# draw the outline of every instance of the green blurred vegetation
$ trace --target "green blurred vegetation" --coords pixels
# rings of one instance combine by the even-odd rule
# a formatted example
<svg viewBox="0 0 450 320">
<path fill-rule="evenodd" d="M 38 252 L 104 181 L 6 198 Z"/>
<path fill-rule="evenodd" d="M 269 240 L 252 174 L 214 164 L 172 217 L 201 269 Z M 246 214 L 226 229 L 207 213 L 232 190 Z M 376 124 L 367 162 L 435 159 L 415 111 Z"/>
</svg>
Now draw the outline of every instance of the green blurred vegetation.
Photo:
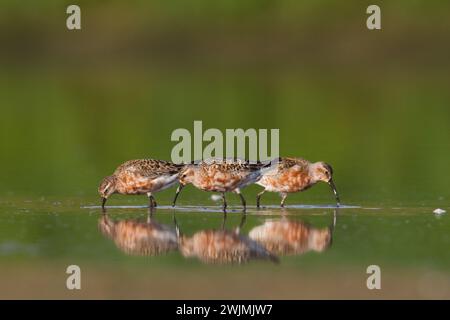
<svg viewBox="0 0 450 320">
<path fill-rule="evenodd" d="M 440 1 L 408 1 L 382 2 L 382 31 L 368 31 L 365 26 L 367 1 L 225 1 L 79 1 L 82 11 L 82 31 L 68 31 L 65 27 L 67 1 L 41 1 L 23 5 L 15 1 L 3 1 L 0 16 L 0 100 L 1 159 L 0 193 L 4 195 L 63 195 L 94 196 L 99 180 L 126 159 L 145 157 L 169 159 L 171 150 L 170 133 L 178 127 L 191 128 L 194 120 L 203 120 L 204 128 L 281 128 L 281 155 L 306 157 L 311 160 L 325 160 L 335 166 L 336 180 L 346 203 L 389 201 L 422 203 L 448 199 L 450 190 L 446 176 L 450 154 L 449 41 L 448 3 Z M 298 199 L 325 201 L 330 198 L 326 187 L 300 195 Z M 172 197 L 171 191 L 161 197 Z M 187 191 L 187 199 L 195 192 Z"/>
</svg>

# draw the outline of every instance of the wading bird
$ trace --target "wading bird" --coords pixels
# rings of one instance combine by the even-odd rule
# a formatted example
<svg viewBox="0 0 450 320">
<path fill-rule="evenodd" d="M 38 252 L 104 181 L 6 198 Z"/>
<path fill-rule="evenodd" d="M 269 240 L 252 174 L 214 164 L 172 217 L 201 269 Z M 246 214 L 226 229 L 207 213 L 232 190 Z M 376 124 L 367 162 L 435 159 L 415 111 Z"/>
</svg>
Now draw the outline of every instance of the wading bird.
<svg viewBox="0 0 450 320">
<path fill-rule="evenodd" d="M 335 195 L 338 207 L 340 205 L 340 201 L 333 179 L 333 170 L 331 166 L 324 162 L 320 162 L 312 163 L 306 160 L 299 158 L 279 158 L 277 162 L 273 163 L 272 167 L 264 172 L 260 180 L 256 182 L 259 185 L 264 187 L 265 189 L 257 195 L 257 207 L 260 207 L 260 199 L 263 193 L 267 191 L 272 192 L 277 192 L 282 196 L 281 207 L 284 207 L 285 201 L 288 194 L 306 190 L 320 181 L 326 182 L 332 189 Z"/>
<path fill-rule="evenodd" d="M 178 196 L 183 187 L 188 184 L 192 184 L 199 189 L 205 191 L 217 192 L 221 193 L 223 201 L 223 209 L 225 210 L 227 206 L 225 195 L 226 192 L 232 192 L 239 195 L 244 209 L 246 208 L 246 202 L 240 190 L 260 179 L 264 165 L 260 163 L 252 163 L 238 159 L 236 160 L 208 159 L 196 164 L 187 164 L 179 173 L 179 185 L 172 205 L 175 206 Z"/>
<path fill-rule="evenodd" d="M 100 184 L 98 191 L 102 199 L 102 208 L 104 208 L 106 202 L 110 195 L 117 193 L 127 195 L 134 195 L 147 194 L 150 202 L 149 207 L 156 207 L 157 204 L 152 194 L 170 187 L 178 182 L 178 174 L 184 165 L 178 165 L 167 161 L 151 159 L 139 159 L 128 161 L 119 166 L 112 175 L 104 178 Z"/>
</svg>

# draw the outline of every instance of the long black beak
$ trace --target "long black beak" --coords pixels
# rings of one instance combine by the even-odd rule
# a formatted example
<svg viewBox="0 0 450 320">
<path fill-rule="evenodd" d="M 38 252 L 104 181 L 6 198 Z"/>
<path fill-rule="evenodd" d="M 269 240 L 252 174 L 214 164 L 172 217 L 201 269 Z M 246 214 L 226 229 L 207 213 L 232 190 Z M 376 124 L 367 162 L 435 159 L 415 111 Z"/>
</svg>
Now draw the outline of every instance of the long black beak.
<svg viewBox="0 0 450 320">
<path fill-rule="evenodd" d="M 338 208 L 340 205 L 340 199 L 335 185 L 333 180 L 331 178 L 328 183 L 332 189 L 334 193 L 336 200 Z"/>
<path fill-rule="evenodd" d="M 181 190 L 185 187 L 183 186 L 185 185 L 179 184 L 178 188 L 177 188 L 175 196 L 173 202 L 172 207 L 175 207 L 177 199 Z"/>
<path fill-rule="evenodd" d="M 102 198 L 102 209 L 105 209 L 105 205 L 107 200 L 107 198 Z"/>
</svg>

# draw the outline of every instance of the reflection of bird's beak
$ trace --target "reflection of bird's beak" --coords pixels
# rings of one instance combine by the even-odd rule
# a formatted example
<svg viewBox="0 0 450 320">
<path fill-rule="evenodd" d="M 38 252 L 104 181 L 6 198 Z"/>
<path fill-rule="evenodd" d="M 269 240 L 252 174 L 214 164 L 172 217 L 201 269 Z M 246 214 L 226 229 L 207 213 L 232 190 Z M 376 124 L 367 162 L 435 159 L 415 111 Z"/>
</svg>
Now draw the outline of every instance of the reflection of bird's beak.
<svg viewBox="0 0 450 320">
<path fill-rule="evenodd" d="M 338 208 L 340 205 L 340 201 L 338 193 L 335 185 L 333 180 L 331 178 L 328 183 L 332 189 L 335 195 Z"/>
<path fill-rule="evenodd" d="M 177 240 L 179 243 L 181 240 L 181 232 L 175 216 L 175 213 L 173 216 L 173 220 L 175 227 L 176 234 Z"/>
<path fill-rule="evenodd" d="M 107 200 L 107 198 L 106 197 L 102 197 L 102 208 L 104 209 L 105 208 L 105 204 Z"/>
</svg>

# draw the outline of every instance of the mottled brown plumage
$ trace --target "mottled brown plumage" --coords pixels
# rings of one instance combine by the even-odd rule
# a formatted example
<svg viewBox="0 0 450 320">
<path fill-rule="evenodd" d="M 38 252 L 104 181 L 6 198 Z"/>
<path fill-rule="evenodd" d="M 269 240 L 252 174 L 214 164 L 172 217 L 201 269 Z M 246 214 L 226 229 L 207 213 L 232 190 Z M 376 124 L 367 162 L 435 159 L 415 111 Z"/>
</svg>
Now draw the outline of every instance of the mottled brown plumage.
<svg viewBox="0 0 450 320">
<path fill-rule="evenodd" d="M 199 189 L 205 191 L 218 192 L 222 194 L 223 202 L 223 208 L 225 209 L 227 205 L 225 198 L 225 192 L 239 193 L 244 209 L 246 205 L 245 200 L 241 193 L 241 189 L 257 181 L 261 176 L 261 171 L 264 165 L 260 163 L 249 163 L 248 161 L 236 160 L 209 159 L 198 163 L 187 165 L 180 171 L 179 176 L 180 185 L 175 196 L 173 205 L 175 205 L 178 194 L 184 186 L 191 183 Z"/>
<path fill-rule="evenodd" d="M 264 172 L 260 180 L 256 182 L 258 184 L 266 188 L 257 195 L 257 207 L 260 207 L 260 197 L 265 191 L 274 192 L 278 192 L 282 197 L 281 206 L 283 207 L 288 193 L 300 192 L 306 190 L 318 182 L 321 181 L 328 183 L 334 191 L 338 206 L 339 204 L 339 199 L 333 180 L 333 171 L 330 165 L 323 162 L 312 163 L 302 158 L 279 158 L 279 161 L 275 162 L 272 167 Z"/>
<path fill-rule="evenodd" d="M 139 159 L 128 161 L 119 166 L 111 176 L 104 178 L 100 185 L 98 190 L 103 200 L 102 207 L 110 195 L 115 193 L 131 195 L 147 194 L 150 200 L 150 207 L 157 206 L 152 194 L 170 187 L 178 182 L 178 174 L 184 165 L 178 165 L 167 161 L 151 159 Z"/>
</svg>

